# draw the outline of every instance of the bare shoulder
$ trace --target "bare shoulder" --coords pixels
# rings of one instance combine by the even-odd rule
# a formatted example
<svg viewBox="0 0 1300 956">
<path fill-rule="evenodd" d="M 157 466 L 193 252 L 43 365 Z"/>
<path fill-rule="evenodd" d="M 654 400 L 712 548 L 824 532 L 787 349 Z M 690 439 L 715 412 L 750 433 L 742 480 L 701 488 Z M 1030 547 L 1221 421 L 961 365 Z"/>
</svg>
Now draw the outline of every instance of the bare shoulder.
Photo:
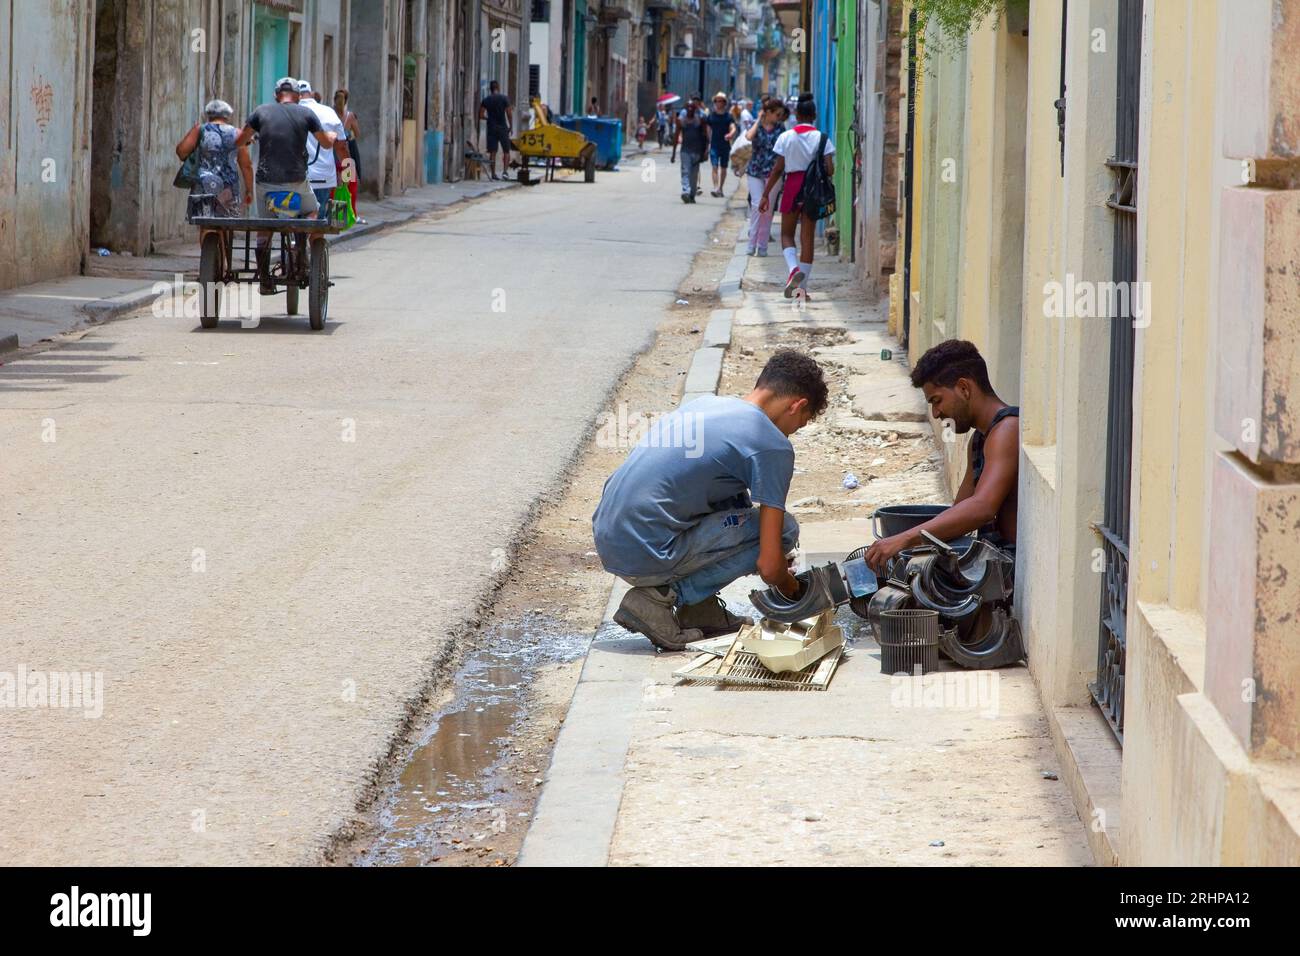
<svg viewBox="0 0 1300 956">
<path fill-rule="evenodd" d="M 1019 417 L 1014 415 L 1006 417 L 990 430 L 985 440 L 986 453 L 990 451 L 1006 451 L 1014 454 L 1018 454 L 1019 442 Z"/>
</svg>

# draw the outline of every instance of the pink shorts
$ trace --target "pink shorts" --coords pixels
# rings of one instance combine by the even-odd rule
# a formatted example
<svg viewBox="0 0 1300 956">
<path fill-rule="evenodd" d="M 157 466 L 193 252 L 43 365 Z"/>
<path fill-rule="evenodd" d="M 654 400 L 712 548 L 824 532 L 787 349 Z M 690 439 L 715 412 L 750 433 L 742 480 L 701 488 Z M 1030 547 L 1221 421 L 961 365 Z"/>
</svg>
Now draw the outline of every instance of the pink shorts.
<svg viewBox="0 0 1300 956">
<path fill-rule="evenodd" d="M 783 191 L 780 202 L 779 211 L 783 213 L 793 213 L 802 206 L 797 201 L 805 175 L 805 171 L 786 173 L 784 178 Z"/>
</svg>

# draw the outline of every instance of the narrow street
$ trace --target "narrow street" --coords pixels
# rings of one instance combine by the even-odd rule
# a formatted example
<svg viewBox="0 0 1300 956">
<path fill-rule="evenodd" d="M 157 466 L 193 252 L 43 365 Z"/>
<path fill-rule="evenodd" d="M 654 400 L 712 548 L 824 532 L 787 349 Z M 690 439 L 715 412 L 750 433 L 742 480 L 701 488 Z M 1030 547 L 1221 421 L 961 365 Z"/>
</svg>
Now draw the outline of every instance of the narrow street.
<svg viewBox="0 0 1300 956">
<path fill-rule="evenodd" d="M 1032 932 L 1251 928 L 1287 898 L 1270 873 L 1300 867 L 1300 407 L 1291 394 L 1300 374 L 1300 0 L 154 0 L 0 0 L 0 864 L 14 868 L 0 914 L 14 929 L 219 938 L 221 929 L 341 940 L 434 902 L 461 925 L 499 925 L 501 892 L 544 881 L 546 893 L 510 893 L 513 929 L 553 919 L 556 870 L 649 868 L 887 867 L 895 920 L 928 920 L 944 899 L 1023 899 L 1050 874 L 1055 902 L 1016 916 Z"/>
<path fill-rule="evenodd" d="M 0 553 L 9 608 L 0 653 L 32 670 L 103 672 L 103 717 L 89 721 L 76 711 L 30 710 L 9 714 L 0 751 L 9 772 L 8 799 L 0 805 L 0 853 L 14 863 L 278 863 L 312 861 L 358 803 L 406 716 L 437 686 L 461 636 L 509 564 L 519 531 L 547 492 L 558 486 L 603 402 L 639 350 L 645 349 L 720 211 L 720 202 L 680 205 L 675 170 L 661 154 L 653 182 L 634 161 L 586 186 L 579 177 L 498 194 L 335 251 L 330 319 L 326 334 L 311 334 L 302 318 L 265 318 L 256 330 L 229 321 L 206 333 L 191 319 L 158 319 L 147 311 L 46 350 L 19 355 L 0 368 L 0 482 L 8 491 L 0 535 L 22 545 Z"/>
</svg>

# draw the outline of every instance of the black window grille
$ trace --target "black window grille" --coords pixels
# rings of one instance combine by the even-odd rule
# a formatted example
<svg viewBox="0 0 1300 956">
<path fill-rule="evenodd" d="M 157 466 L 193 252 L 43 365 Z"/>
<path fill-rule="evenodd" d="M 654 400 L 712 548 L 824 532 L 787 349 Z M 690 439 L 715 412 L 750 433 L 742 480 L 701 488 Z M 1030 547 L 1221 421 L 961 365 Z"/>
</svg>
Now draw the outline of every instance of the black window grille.
<svg viewBox="0 0 1300 956">
<path fill-rule="evenodd" d="M 1126 623 L 1128 595 L 1134 365 L 1134 329 L 1131 311 L 1133 283 L 1137 280 L 1137 236 L 1138 142 L 1143 0 L 1119 0 L 1115 150 L 1107 163 L 1115 186 L 1107 204 L 1113 216 L 1112 280 L 1130 291 L 1115 298 L 1114 302 L 1129 304 L 1120 314 L 1110 313 L 1109 387 L 1103 523 L 1100 527 L 1104 560 L 1101 594 L 1097 677 L 1088 687 L 1117 737 L 1123 743 L 1126 658 Z"/>
</svg>

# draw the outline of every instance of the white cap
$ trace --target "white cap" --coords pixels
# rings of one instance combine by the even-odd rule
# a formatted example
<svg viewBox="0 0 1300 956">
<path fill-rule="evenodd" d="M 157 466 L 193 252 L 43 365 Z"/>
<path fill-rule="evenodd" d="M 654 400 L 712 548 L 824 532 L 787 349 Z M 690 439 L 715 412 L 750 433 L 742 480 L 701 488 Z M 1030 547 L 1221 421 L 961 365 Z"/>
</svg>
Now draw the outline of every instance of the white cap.
<svg viewBox="0 0 1300 956">
<path fill-rule="evenodd" d="M 300 79 L 297 81 L 296 88 L 297 92 L 301 95 L 310 95 L 313 91 L 311 84 L 304 79 Z"/>
<path fill-rule="evenodd" d="M 292 77 L 286 76 L 279 79 L 275 86 L 275 93 L 286 92 L 298 92 L 298 82 Z"/>
</svg>

